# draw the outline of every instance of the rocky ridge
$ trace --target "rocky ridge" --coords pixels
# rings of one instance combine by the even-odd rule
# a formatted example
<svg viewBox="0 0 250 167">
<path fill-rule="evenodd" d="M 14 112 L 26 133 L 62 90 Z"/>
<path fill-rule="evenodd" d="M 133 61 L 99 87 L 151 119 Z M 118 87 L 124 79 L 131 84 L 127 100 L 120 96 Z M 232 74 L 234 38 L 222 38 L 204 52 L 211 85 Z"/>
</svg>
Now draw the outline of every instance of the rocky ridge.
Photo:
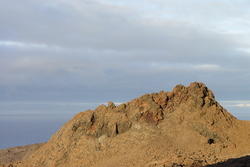
<svg viewBox="0 0 250 167">
<path fill-rule="evenodd" d="M 126 103 L 121 104 L 117 106 L 111 102 L 107 105 L 101 105 L 94 110 L 87 110 L 76 115 L 73 119 L 68 122 L 55 134 L 51 138 L 48 142 L 20 163 L 12 165 L 23 167 L 66 167 L 70 166 L 75 167 L 96 167 L 100 166 L 105 167 L 120 167 L 139 166 L 143 167 L 194 166 L 202 166 L 219 162 L 234 157 L 239 157 L 250 153 L 250 123 L 247 121 L 241 121 L 237 119 L 228 112 L 216 101 L 212 91 L 207 88 L 203 83 L 194 82 L 188 86 L 178 85 L 170 92 L 162 91 L 158 93 L 147 94 Z"/>
</svg>

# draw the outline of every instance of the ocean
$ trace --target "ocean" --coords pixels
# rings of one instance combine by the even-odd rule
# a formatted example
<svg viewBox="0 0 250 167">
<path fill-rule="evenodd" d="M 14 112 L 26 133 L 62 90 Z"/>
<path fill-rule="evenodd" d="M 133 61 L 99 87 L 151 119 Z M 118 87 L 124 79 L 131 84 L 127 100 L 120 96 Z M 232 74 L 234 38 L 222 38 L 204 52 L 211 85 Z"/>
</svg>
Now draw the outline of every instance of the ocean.
<svg viewBox="0 0 250 167">
<path fill-rule="evenodd" d="M 44 142 L 48 140 L 50 136 L 54 133 L 65 123 L 69 120 L 76 114 L 82 111 L 89 109 L 93 109 L 101 103 L 80 103 L 58 102 L 4 102 L 6 103 L 0 102 L 0 149 L 5 148 L 36 143 Z"/>
</svg>

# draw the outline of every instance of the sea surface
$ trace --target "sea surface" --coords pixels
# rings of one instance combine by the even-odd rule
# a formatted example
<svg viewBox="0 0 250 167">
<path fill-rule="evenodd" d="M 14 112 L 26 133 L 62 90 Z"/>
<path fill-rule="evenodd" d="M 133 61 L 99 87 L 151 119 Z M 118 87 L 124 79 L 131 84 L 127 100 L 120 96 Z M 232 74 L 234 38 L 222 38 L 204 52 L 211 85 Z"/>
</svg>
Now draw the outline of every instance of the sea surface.
<svg viewBox="0 0 250 167">
<path fill-rule="evenodd" d="M 61 126 L 69 120 L 76 114 L 82 111 L 89 109 L 93 109 L 101 103 L 94 103 L 60 102 L 0 102 L 0 149 L 17 146 L 30 144 L 44 142 L 48 140 L 52 134 L 56 132 Z M 250 120 L 250 101 L 221 101 L 220 103 L 229 111 L 235 116 L 239 119 L 244 120 Z"/>
<path fill-rule="evenodd" d="M 76 114 L 82 111 L 89 109 L 93 109 L 101 103 L 80 103 L 58 102 L 4 102 L 6 103 L 0 102 L 0 149 L 10 147 L 30 144 L 44 142 L 48 140 L 50 136 L 54 133 L 65 123 L 69 120 Z"/>
</svg>

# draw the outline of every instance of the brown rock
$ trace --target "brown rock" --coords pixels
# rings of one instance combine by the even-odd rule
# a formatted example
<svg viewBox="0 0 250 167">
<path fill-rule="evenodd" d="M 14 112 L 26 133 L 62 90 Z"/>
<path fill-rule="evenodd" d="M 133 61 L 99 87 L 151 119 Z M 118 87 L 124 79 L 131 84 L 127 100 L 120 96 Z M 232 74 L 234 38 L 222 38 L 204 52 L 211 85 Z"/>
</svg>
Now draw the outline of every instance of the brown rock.
<svg viewBox="0 0 250 167">
<path fill-rule="evenodd" d="M 173 166 L 197 167 L 201 165 L 213 164 L 235 156 L 242 156 L 250 153 L 250 125 L 249 121 L 242 121 L 238 120 L 224 109 L 216 100 L 212 92 L 202 83 L 194 82 L 188 86 L 178 85 L 174 88 L 172 92 L 166 92 L 162 91 L 158 93 L 147 94 L 126 103 L 116 106 L 111 101 L 107 106 L 101 105 L 94 110 L 90 110 L 77 114 L 73 119 L 68 122 L 55 134 L 51 138 L 48 142 L 17 166 L 22 167 L 92 167 L 112 167 L 151 166 L 160 167 Z"/>
</svg>

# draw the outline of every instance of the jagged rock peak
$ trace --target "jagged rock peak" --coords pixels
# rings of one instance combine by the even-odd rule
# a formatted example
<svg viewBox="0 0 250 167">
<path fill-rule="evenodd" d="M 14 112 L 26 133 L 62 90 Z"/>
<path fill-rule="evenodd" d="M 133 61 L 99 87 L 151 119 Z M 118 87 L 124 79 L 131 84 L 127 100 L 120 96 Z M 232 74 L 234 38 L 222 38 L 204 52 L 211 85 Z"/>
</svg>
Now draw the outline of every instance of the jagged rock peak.
<svg viewBox="0 0 250 167">
<path fill-rule="evenodd" d="M 216 103 L 214 95 L 211 90 L 208 89 L 205 84 L 198 82 L 193 82 L 188 86 L 186 87 L 182 85 L 176 85 L 171 92 L 168 92 L 162 91 L 158 93 L 147 94 L 140 97 L 135 100 L 145 100 L 148 98 L 153 98 L 154 102 L 158 104 L 163 108 L 169 107 L 174 105 L 178 105 L 182 103 L 186 103 L 190 100 L 194 100 L 194 101 L 198 106 L 203 107 L 203 106 L 208 107 Z"/>
<path fill-rule="evenodd" d="M 197 113 L 194 116 L 204 119 L 210 124 L 218 124 L 226 122 L 230 126 L 235 118 L 219 105 L 212 92 L 207 88 L 205 84 L 197 82 L 193 82 L 188 86 L 178 85 L 170 92 L 166 92 L 162 91 L 157 93 L 146 94 L 129 102 L 121 104 L 116 106 L 113 102 L 108 102 L 108 105 L 100 105 L 94 110 L 90 110 L 80 113 L 72 119 L 71 124 L 72 136 L 78 137 L 84 134 L 88 136 L 99 137 L 104 135 L 109 137 L 113 137 L 130 129 L 134 124 L 141 123 L 155 126 L 165 119 L 170 119 L 174 115 L 183 117 L 192 113 Z M 190 120 L 193 118 L 185 118 Z"/>
</svg>

